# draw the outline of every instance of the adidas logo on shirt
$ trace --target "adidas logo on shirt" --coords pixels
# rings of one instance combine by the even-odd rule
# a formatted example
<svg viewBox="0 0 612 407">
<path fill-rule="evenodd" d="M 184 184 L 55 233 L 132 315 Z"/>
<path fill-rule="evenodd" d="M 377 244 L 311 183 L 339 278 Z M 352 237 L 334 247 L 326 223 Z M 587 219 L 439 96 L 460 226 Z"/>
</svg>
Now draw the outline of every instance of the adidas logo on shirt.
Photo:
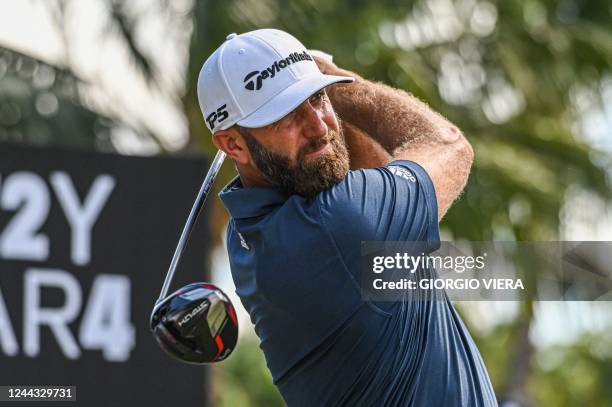
<svg viewBox="0 0 612 407">
<path fill-rule="evenodd" d="M 403 167 L 397 166 L 390 166 L 386 168 L 388 168 L 390 172 L 399 177 L 403 178 L 412 182 L 416 182 L 416 178 L 414 176 L 410 171 Z"/>
<path fill-rule="evenodd" d="M 247 250 L 250 250 L 250 248 L 241 233 L 237 232 L 237 234 L 240 239 L 240 243 L 243 248 Z"/>
</svg>

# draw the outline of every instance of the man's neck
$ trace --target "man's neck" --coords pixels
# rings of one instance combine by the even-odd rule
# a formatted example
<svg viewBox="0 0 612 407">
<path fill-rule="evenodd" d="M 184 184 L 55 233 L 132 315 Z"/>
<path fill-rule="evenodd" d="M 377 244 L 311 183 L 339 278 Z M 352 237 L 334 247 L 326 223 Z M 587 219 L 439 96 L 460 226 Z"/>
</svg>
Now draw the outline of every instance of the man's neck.
<svg viewBox="0 0 612 407">
<path fill-rule="evenodd" d="M 264 179 L 256 169 L 252 168 L 247 168 L 238 166 L 238 172 L 243 187 L 268 187 L 270 186 L 269 182 Z"/>
</svg>

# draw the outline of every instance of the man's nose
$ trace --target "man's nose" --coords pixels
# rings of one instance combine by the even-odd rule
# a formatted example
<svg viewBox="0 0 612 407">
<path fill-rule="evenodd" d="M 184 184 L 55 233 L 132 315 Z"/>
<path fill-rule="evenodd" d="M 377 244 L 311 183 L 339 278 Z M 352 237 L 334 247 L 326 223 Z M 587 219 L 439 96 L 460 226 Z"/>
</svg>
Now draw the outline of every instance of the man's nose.
<svg viewBox="0 0 612 407">
<path fill-rule="evenodd" d="M 324 136 L 327 134 L 328 130 L 327 124 L 323 121 L 324 112 L 317 108 L 311 105 L 309 101 L 307 100 L 300 106 L 304 130 L 304 136 L 311 138 L 319 138 Z"/>
</svg>

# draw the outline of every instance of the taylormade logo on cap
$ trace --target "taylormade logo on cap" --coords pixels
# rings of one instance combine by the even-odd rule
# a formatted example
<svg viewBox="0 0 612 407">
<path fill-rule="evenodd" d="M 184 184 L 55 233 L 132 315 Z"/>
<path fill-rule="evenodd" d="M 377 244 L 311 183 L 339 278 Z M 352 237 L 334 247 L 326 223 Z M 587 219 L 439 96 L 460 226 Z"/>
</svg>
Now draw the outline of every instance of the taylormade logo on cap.
<svg viewBox="0 0 612 407">
<path fill-rule="evenodd" d="M 201 109 L 207 126 L 211 132 L 227 129 L 236 124 L 246 127 L 262 127 L 277 121 L 299 106 L 304 101 L 324 87 L 339 82 L 351 82 L 354 78 L 341 76 L 325 75 L 320 72 L 316 63 L 303 45 L 296 38 L 285 32 L 273 29 L 262 29 L 238 35 L 230 34 L 225 41 L 204 63 L 198 79 L 197 91 Z"/>
<path fill-rule="evenodd" d="M 245 88 L 249 90 L 257 90 L 261 89 L 263 80 L 275 77 L 276 73 L 293 63 L 306 60 L 312 61 L 312 59 L 304 50 L 302 54 L 295 52 L 283 59 L 276 61 L 268 68 L 262 71 L 253 71 L 246 75 L 244 82 L 246 83 Z M 252 79 L 255 75 L 257 75 L 257 78 Z"/>
</svg>

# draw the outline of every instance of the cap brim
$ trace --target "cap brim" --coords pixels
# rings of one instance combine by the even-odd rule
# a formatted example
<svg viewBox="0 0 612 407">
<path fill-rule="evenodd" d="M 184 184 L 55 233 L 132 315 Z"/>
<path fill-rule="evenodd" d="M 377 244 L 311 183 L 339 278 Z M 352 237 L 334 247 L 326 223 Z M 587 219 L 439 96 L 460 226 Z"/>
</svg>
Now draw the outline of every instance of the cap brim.
<svg viewBox="0 0 612 407">
<path fill-rule="evenodd" d="M 298 82 L 293 84 L 280 92 L 258 109 L 243 119 L 237 122 L 238 125 L 249 128 L 257 128 L 266 126 L 275 122 L 281 119 L 318 91 L 332 84 L 341 82 L 346 83 L 353 82 L 355 78 L 344 76 L 338 76 L 321 74 L 317 74 L 302 79 Z"/>
</svg>

